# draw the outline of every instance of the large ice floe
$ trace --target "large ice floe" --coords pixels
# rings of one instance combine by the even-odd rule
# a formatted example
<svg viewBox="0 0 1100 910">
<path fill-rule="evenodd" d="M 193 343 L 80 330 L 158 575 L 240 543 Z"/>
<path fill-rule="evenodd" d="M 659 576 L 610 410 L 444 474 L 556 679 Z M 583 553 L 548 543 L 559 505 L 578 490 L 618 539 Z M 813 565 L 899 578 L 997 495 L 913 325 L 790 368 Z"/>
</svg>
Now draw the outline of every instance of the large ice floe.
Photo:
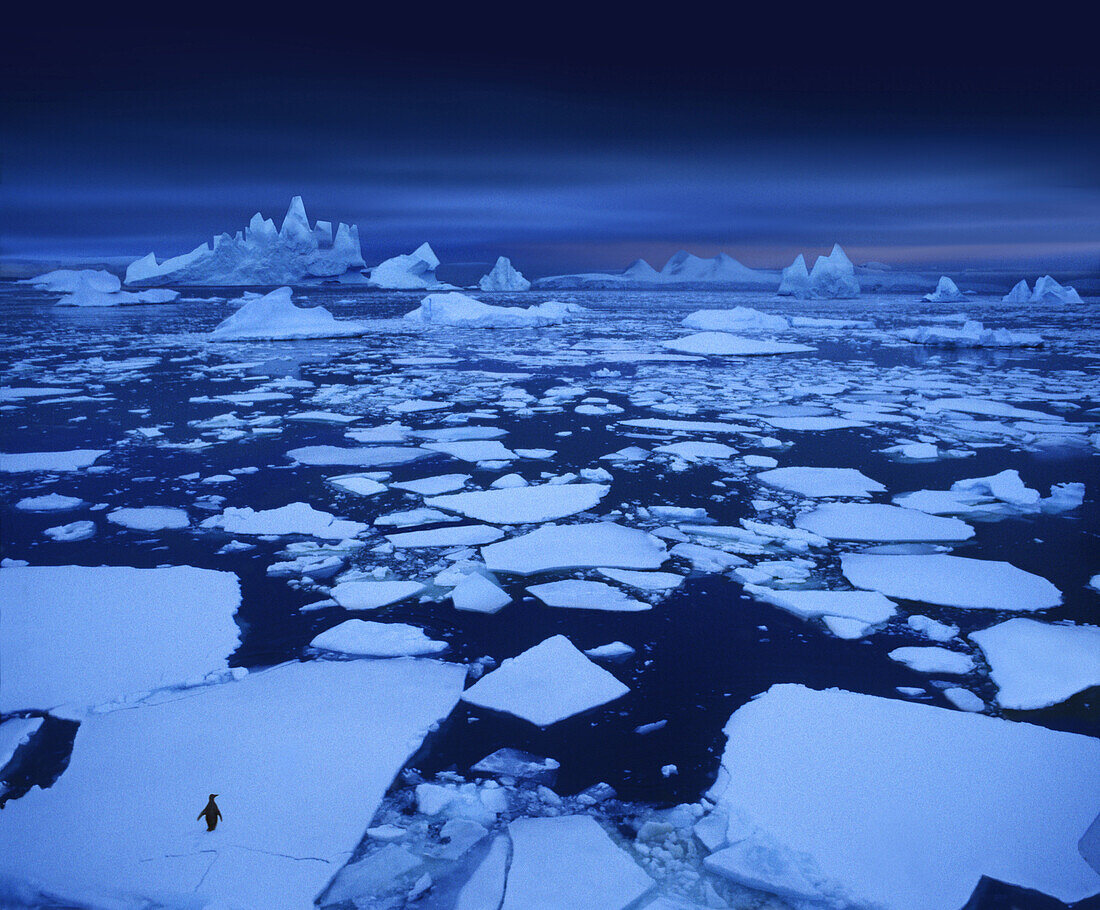
<svg viewBox="0 0 1100 910">
<path fill-rule="evenodd" d="M 489 571 L 528 575 L 548 570 L 567 568 L 603 567 L 633 569 L 657 569 L 664 563 L 668 556 L 664 543 L 641 530 L 625 527 L 608 521 L 567 526 L 545 526 L 529 533 L 483 547 L 481 553 Z"/>
<path fill-rule="evenodd" d="M 855 587 L 878 591 L 889 597 L 968 609 L 1034 611 L 1058 606 L 1062 601 L 1061 592 L 1048 580 L 1001 561 L 975 559 L 938 554 L 914 555 L 847 554 L 841 557 L 842 573 Z"/>
<path fill-rule="evenodd" d="M 591 661 L 563 635 L 556 635 L 512 658 L 508 658 L 496 669 L 484 676 L 462 694 L 463 700 L 475 705 L 515 715 L 541 727 L 548 726 L 621 697 L 631 690 L 611 674 Z"/>
<path fill-rule="evenodd" d="M 812 511 L 799 514 L 795 520 L 795 526 L 831 540 L 916 542 L 923 541 L 964 541 L 975 535 L 973 528 L 959 519 L 936 516 L 916 510 L 878 503 L 826 503 L 818 506 Z"/>
<path fill-rule="evenodd" d="M 705 331 L 678 338 L 661 342 L 662 346 L 675 351 L 692 354 L 724 356 L 749 356 L 809 352 L 816 350 L 813 346 L 790 342 L 782 342 L 744 337 L 721 331 Z"/>
<path fill-rule="evenodd" d="M 848 299 L 860 296 L 860 285 L 853 265 L 839 244 L 835 244 L 829 256 L 819 256 L 807 275 L 804 257 L 800 253 L 791 266 L 783 270 L 782 280 L 778 293 L 804 299 Z"/>
<path fill-rule="evenodd" d="M 961 479 L 952 484 L 949 490 L 921 490 L 897 495 L 892 499 L 897 505 L 939 515 L 950 515 L 989 519 L 1012 515 L 1053 514 L 1072 510 L 1080 506 L 1084 499 L 1085 485 L 1078 482 L 1052 485 L 1050 496 L 1042 497 L 1040 491 L 1027 487 L 1016 469 L 1007 469 L 997 474 L 985 477 Z"/>
<path fill-rule="evenodd" d="M 245 230 L 233 236 L 223 233 L 189 253 L 158 262 L 154 252 L 134 262 L 127 269 L 125 283 L 131 286 L 173 285 L 178 286 L 234 286 L 295 284 L 303 280 L 337 278 L 365 266 L 360 250 L 358 228 L 341 223 L 333 236 L 331 222 L 320 221 L 311 227 L 301 197 L 294 196 L 279 230 L 273 221 L 256 212 Z"/>
<path fill-rule="evenodd" d="M 324 307 L 299 307 L 292 302 L 293 290 L 289 287 L 281 287 L 261 297 L 247 301 L 233 314 L 220 323 L 209 335 L 211 341 L 263 341 L 345 337 L 362 335 L 370 330 L 365 324 L 348 320 L 338 320 Z"/>
<path fill-rule="evenodd" d="M 836 468 L 801 466 L 794 466 L 758 472 L 755 476 L 756 480 L 771 486 L 812 498 L 825 497 L 846 497 L 865 498 L 876 492 L 884 492 L 886 487 L 853 468 Z"/>
<path fill-rule="evenodd" d="M 607 485 L 583 483 L 570 484 L 544 484 L 492 490 L 467 492 L 433 497 L 425 500 L 426 505 L 453 512 L 478 520 L 498 524 L 523 524 L 549 521 L 575 514 L 595 507 L 610 489 Z"/>
<path fill-rule="evenodd" d="M 1100 875 L 1084 861 L 1076 846 L 1100 807 L 1100 743 L 1096 739 L 985 716 L 838 690 L 815 691 L 799 685 L 780 683 L 737 710 L 724 729 L 728 740 L 711 798 L 717 803 L 707 869 L 740 883 L 774 893 L 799 905 L 873 910 L 957 910 L 966 903 L 983 875 L 1072 903 L 1100 892 Z"/>
<path fill-rule="evenodd" d="M 990 667 L 990 675 L 998 688 L 997 703 L 1005 708 L 1020 710 L 1035 710 L 1051 706 L 1093 686 L 1100 686 L 1100 627 L 1066 623 L 1048 624 L 1025 618 L 1014 618 L 989 628 L 971 633 L 968 637 L 980 647 Z"/>
<path fill-rule="evenodd" d="M 107 454 L 108 450 L 79 449 L 68 451 L 0 453 L 0 472 L 9 473 L 52 472 L 75 472 L 91 466 L 102 456 Z"/>
<path fill-rule="evenodd" d="M 433 326 L 447 326 L 473 328 L 534 328 L 561 324 L 571 319 L 576 313 L 585 311 L 580 305 L 551 301 L 528 307 L 505 307 L 486 304 L 464 294 L 455 292 L 430 295 L 423 299 L 418 307 L 403 317 L 410 322 Z"/>
<path fill-rule="evenodd" d="M 293 663 L 179 696 L 156 697 L 135 708 L 87 717 L 79 727 L 68 769 L 50 789 L 35 789 L 6 806 L 0 833 L 0 877 L 21 890 L 30 905 L 118 907 L 257 907 L 292 910 L 308 907 L 352 853 L 394 777 L 434 725 L 452 712 L 466 676 L 464 667 L 427 660 L 400 660 Z M 194 818 L 212 791 L 225 818 L 212 833 Z"/>
<path fill-rule="evenodd" d="M 436 280 L 435 271 L 440 266 L 440 261 L 428 243 L 424 243 L 410 254 L 399 255 L 386 260 L 369 270 L 369 277 L 366 282 L 370 286 L 384 289 L 403 290 L 455 290 L 452 286 Z"/>
<path fill-rule="evenodd" d="M 202 528 L 221 530 L 231 534 L 254 535 L 303 535 L 332 540 L 338 540 L 355 536 L 367 530 L 369 526 L 364 523 L 335 518 L 332 514 L 315 509 L 307 503 L 298 502 L 267 510 L 255 510 L 250 507 L 230 507 L 220 514 L 204 520 L 201 524 Z"/>
<path fill-rule="evenodd" d="M 123 567 L 31 566 L 0 569 L 0 640 L 4 645 L 0 663 L 4 683 L 0 690 L 0 711 L 35 709 L 81 713 L 86 708 L 168 686 L 184 685 L 227 670 L 227 659 L 238 645 L 238 628 L 233 618 L 242 600 L 235 574 L 185 566 L 145 569 Z"/>
<path fill-rule="evenodd" d="M 1043 345 L 1044 341 L 1041 335 L 1028 332 L 1014 332 L 1005 328 L 993 329 L 986 329 L 981 321 L 967 321 L 960 329 L 947 326 L 922 326 L 914 328 L 904 329 L 898 332 L 899 337 L 914 344 L 948 348 L 993 348 L 1038 347 Z"/>
<path fill-rule="evenodd" d="M 530 289 L 532 283 L 513 267 L 509 258 L 502 256 L 497 259 L 493 268 L 479 280 L 478 286 L 482 291 L 491 292 L 514 291 L 525 291 Z"/>
</svg>

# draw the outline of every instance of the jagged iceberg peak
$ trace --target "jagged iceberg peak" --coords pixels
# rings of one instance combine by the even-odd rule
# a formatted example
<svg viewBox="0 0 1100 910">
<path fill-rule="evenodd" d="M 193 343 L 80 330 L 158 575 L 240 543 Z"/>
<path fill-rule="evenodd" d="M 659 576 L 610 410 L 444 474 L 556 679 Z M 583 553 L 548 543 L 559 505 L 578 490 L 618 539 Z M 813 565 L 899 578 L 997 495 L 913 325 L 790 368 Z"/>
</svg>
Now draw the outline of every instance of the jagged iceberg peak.
<svg viewBox="0 0 1100 910">
<path fill-rule="evenodd" d="M 783 296 L 792 296 L 803 299 L 810 297 L 810 276 L 803 254 L 799 253 L 791 265 L 783 269 L 781 281 L 777 294 Z"/>
<path fill-rule="evenodd" d="M 681 250 L 671 257 L 660 272 L 661 279 L 667 282 L 682 283 L 708 282 L 741 283 L 745 282 L 752 283 L 759 279 L 759 274 L 725 253 L 720 253 L 708 260 Z"/>
<path fill-rule="evenodd" d="M 426 241 L 412 253 L 390 258 L 369 270 L 370 276 L 366 283 L 370 286 L 387 289 L 403 290 L 456 290 L 453 286 L 438 281 L 435 276 L 435 271 L 441 262 Z"/>
<path fill-rule="evenodd" d="M 1027 281 L 1022 279 L 1013 287 L 1009 293 L 1003 296 L 1002 302 L 1009 303 L 1026 303 L 1030 301 L 1031 297 L 1031 289 Z"/>
<path fill-rule="evenodd" d="M 293 290 L 289 287 L 281 287 L 263 296 L 250 298 L 233 314 L 220 323 L 210 334 L 209 339 L 219 341 L 266 341 L 345 337 L 365 334 L 369 329 L 364 324 L 347 320 L 338 320 L 323 306 L 306 308 L 297 306 L 293 301 Z"/>
<path fill-rule="evenodd" d="M 816 299 L 848 299 L 858 297 L 861 289 L 852 263 L 843 250 L 837 242 L 828 256 L 819 256 L 810 273 L 810 296 Z"/>
<path fill-rule="evenodd" d="M 125 282 L 129 285 L 151 286 L 164 285 L 220 285 L 235 286 L 293 284 L 306 280 L 339 277 L 350 271 L 364 268 L 357 227 L 341 223 L 333 239 L 331 222 L 320 221 L 311 228 L 302 198 L 296 195 L 291 201 L 280 230 L 259 212 L 253 215 L 246 229 L 233 235 L 223 233 L 189 253 L 159 262 L 153 252 L 128 266 Z"/>
<path fill-rule="evenodd" d="M 955 302 L 965 300 L 964 296 L 955 283 L 949 276 L 941 276 L 935 290 L 931 293 L 924 295 L 923 300 L 930 302 Z"/>
<path fill-rule="evenodd" d="M 656 270 L 644 259 L 636 259 L 623 273 L 623 277 L 629 279 L 641 281 L 654 281 L 659 280 L 660 273 Z"/>
<path fill-rule="evenodd" d="M 482 277 L 479 281 L 479 286 L 482 291 L 525 291 L 530 289 L 531 283 L 516 269 L 512 265 L 509 258 L 500 255 L 491 271 Z"/>
<path fill-rule="evenodd" d="M 1083 303 L 1081 297 L 1073 287 L 1063 286 L 1049 275 L 1037 279 L 1030 299 L 1031 303 Z"/>
</svg>

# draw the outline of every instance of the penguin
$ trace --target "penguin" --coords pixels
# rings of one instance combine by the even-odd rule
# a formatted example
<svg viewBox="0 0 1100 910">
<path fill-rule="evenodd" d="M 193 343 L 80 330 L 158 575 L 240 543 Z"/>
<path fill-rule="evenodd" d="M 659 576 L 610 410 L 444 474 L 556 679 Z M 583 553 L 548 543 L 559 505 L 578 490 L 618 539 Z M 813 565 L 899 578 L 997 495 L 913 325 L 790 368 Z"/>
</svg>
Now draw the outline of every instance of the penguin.
<svg viewBox="0 0 1100 910">
<path fill-rule="evenodd" d="M 218 822 L 222 817 L 221 813 L 214 800 L 218 794 L 210 794 L 208 803 L 204 809 L 197 815 L 197 820 L 205 817 L 208 826 L 207 831 L 214 831 Z"/>
</svg>

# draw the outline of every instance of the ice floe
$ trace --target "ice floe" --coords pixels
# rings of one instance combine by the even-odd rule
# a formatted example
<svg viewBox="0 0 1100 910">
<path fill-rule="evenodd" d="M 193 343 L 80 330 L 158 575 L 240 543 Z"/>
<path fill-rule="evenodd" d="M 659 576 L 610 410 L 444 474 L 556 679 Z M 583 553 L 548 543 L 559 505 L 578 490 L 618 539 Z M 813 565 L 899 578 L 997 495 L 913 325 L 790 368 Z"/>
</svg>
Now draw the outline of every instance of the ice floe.
<svg viewBox="0 0 1100 910">
<path fill-rule="evenodd" d="M 425 590 L 427 586 L 418 582 L 389 580 L 391 581 L 348 581 L 337 584 L 331 590 L 330 595 L 340 606 L 350 610 L 372 610 L 413 597 Z"/>
<path fill-rule="evenodd" d="M 848 554 L 841 557 L 842 572 L 854 586 L 878 591 L 890 597 L 969 609 L 1032 611 L 1058 606 L 1062 601 L 1061 592 L 1046 579 L 1020 569 L 1006 562 L 944 555 L 892 555 Z"/>
<path fill-rule="evenodd" d="M 1100 877 L 1077 853 L 1077 841 L 1095 815 L 1100 784 L 1100 744 L 1095 739 L 964 712 L 836 690 L 816 691 L 797 685 L 781 683 L 737 710 L 725 728 L 727 742 L 718 779 L 710 795 L 727 827 L 705 865 L 714 872 L 792 900 L 840 907 L 954 910 L 966 904 L 982 875 L 1074 902 L 1100 891 Z"/>
<path fill-rule="evenodd" d="M 299 307 L 292 300 L 293 292 L 290 287 L 281 287 L 261 297 L 249 300 L 234 313 L 219 324 L 209 335 L 211 341 L 263 341 L 345 337 L 365 334 L 370 329 L 364 323 L 337 319 L 323 306 Z"/>
<path fill-rule="evenodd" d="M 0 453 L 0 472 L 8 473 L 39 472 L 69 472 L 78 471 L 92 465 L 102 456 L 107 454 L 108 450 L 79 449 L 70 451 L 12 453 Z"/>
<path fill-rule="evenodd" d="M 776 314 L 765 313 L 749 307 L 738 306 L 727 310 L 716 310 L 710 309 L 698 310 L 690 314 L 681 321 L 682 326 L 703 331 L 716 331 L 736 334 L 742 331 L 784 331 L 790 328 L 790 324 L 786 317 Z"/>
<path fill-rule="evenodd" d="M 795 526 L 832 540 L 883 541 L 911 542 L 924 541 L 962 541 L 974 536 L 974 529 L 959 519 L 936 516 L 915 510 L 879 503 L 826 503 L 816 507 L 813 511 L 799 514 L 795 519 Z"/>
<path fill-rule="evenodd" d="M 891 659 L 901 663 L 918 672 L 953 675 L 966 675 L 975 669 L 973 658 L 966 654 L 935 646 L 906 646 L 891 650 L 888 655 Z"/>
<path fill-rule="evenodd" d="M 495 613 L 511 602 L 512 598 L 495 583 L 478 572 L 472 572 L 460 581 L 451 591 L 450 595 L 455 608 L 459 610 L 484 613 Z"/>
<path fill-rule="evenodd" d="M 476 328 L 529 328 L 559 325 L 566 321 L 577 311 L 584 308 L 552 301 L 526 308 L 497 306 L 484 303 L 464 294 L 455 292 L 429 295 L 422 300 L 420 306 L 405 315 L 405 319 L 411 322 L 425 325 Z"/>
<path fill-rule="evenodd" d="M 613 612 L 637 612 L 651 609 L 650 605 L 633 599 L 617 588 L 601 582 L 585 580 L 569 579 L 560 581 L 528 586 L 526 590 L 548 606 L 560 608 L 594 610 Z"/>
<path fill-rule="evenodd" d="M 1035 710 L 1051 706 L 1091 687 L 1100 686 L 1100 627 L 1068 623 L 1048 624 L 1025 618 L 1013 618 L 990 628 L 970 633 L 967 637 L 980 647 L 991 669 L 991 678 L 998 687 L 997 702 L 1001 707 L 1018 710 Z"/>
<path fill-rule="evenodd" d="M 114 509 L 106 515 L 108 521 L 132 530 L 151 532 L 173 529 L 189 528 L 190 520 L 186 511 L 182 509 L 166 507 L 145 506 L 141 507 Z"/>
<path fill-rule="evenodd" d="M 949 348 L 995 348 L 1036 347 L 1042 346 L 1044 341 L 1041 335 L 1028 332 L 1014 332 L 1005 328 L 993 329 L 986 329 L 981 321 L 967 321 L 961 329 L 944 326 L 924 326 L 902 330 L 898 333 L 901 338 L 915 344 Z"/>
<path fill-rule="evenodd" d="M 872 591 L 796 590 L 779 590 L 755 584 L 745 584 L 745 590 L 756 598 L 805 619 L 814 618 L 840 618 L 857 621 L 860 635 L 846 635 L 841 637 L 860 637 L 872 627 L 886 622 L 897 612 L 894 603 L 882 594 Z"/>
<path fill-rule="evenodd" d="M 314 637 L 309 645 L 318 650 L 359 657 L 373 657 L 386 658 L 435 654 L 447 649 L 447 642 L 430 639 L 421 628 L 403 623 L 382 623 L 357 619 L 350 619 Z"/>
<path fill-rule="evenodd" d="M 472 704 L 515 715 L 540 727 L 548 726 L 621 697 L 630 691 L 627 686 L 590 660 L 563 635 L 556 635 L 528 649 L 516 657 L 505 659 L 498 668 L 485 675 L 462 694 L 462 699 Z"/>
<path fill-rule="evenodd" d="M 18 510 L 33 512 L 48 512 L 71 511 L 85 504 L 83 500 L 78 497 L 66 496 L 55 492 L 34 497 L 26 497 L 18 501 L 15 505 Z"/>
<path fill-rule="evenodd" d="M 668 555 L 662 543 L 643 531 L 607 521 L 566 526 L 545 526 L 525 535 L 483 547 L 481 553 L 489 570 L 524 575 L 564 568 L 604 567 L 634 569 L 657 569 L 664 563 Z"/>
<path fill-rule="evenodd" d="M 813 346 L 789 342 L 780 342 L 749 338 L 718 331 L 705 331 L 675 339 L 660 342 L 665 348 L 691 354 L 726 356 L 744 356 L 773 355 L 814 351 Z"/>
<path fill-rule="evenodd" d="M 600 484 L 576 483 L 572 484 L 545 484 L 443 495 L 425 499 L 427 505 L 463 515 L 481 521 L 497 524 L 523 524 L 549 521 L 586 511 L 596 506 L 608 492 L 609 486 Z"/>
<path fill-rule="evenodd" d="M 886 487 L 853 468 L 835 468 L 800 466 L 794 466 L 764 471 L 756 474 L 755 479 L 770 486 L 796 493 L 811 498 L 843 497 L 866 498 L 873 493 L 886 491 Z"/>
<path fill-rule="evenodd" d="M 338 519 L 330 513 L 315 509 L 307 503 L 297 502 L 281 507 L 264 510 L 255 510 L 250 507 L 230 507 L 219 515 L 201 521 L 201 528 L 222 530 L 230 534 L 255 535 L 301 535 L 333 540 L 355 537 L 369 529 L 366 524 L 345 519 Z"/>
<path fill-rule="evenodd" d="M 341 277 L 350 270 L 364 268 L 357 227 L 341 223 L 333 237 L 331 222 L 319 222 L 311 228 L 301 197 L 296 195 L 291 202 L 280 229 L 276 230 L 274 222 L 256 213 L 245 230 L 233 236 L 223 233 L 189 253 L 159 262 L 153 252 L 127 267 L 125 283 L 129 285 L 167 285 L 234 286 L 295 284 L 304 279 Z"/>
<path fill-rule="evenodd" d="M 126 567 L 32 566 L 0 569 L 0 640 L 4 641 L 3 685 L 0 689 L 0 711 L 67 708 L 74 711 L 168 686 L 185 684 L 227 669 L 227 659 L 237 646 L 239 631 L 233 619 L 242 599 L 235 574 L 185 566 L 144 569 Z"/>
<path fill-rule="evenodd" d="M 178 291 L 163 289 L 153 289 L 135 292 L 121 290 L 121 285 L 118 278 L 106 272 L 93 273 L 94 277 L 84 273 L 71 289 L 57 301 L 57 306 L 66 307 L 111 307 L 169 303 L 177 300 L 180 296 Z"/>
</svg>

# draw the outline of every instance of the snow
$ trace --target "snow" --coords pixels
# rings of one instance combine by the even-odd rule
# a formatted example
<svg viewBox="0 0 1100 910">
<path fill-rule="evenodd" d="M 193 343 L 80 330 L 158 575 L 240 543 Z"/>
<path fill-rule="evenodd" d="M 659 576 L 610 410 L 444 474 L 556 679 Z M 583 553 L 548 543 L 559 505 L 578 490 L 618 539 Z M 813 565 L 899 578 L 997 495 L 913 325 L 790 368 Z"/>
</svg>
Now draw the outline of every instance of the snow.
<svg viewBox="0 0 1100 910">
<path fill-rule="evenodd" d="M 228 669 L 227 658 L 238 646 L 239 631 L 233 619 L 242 599 L 235 574 L 185 566 L 144 569 L 125 567 L 33 566 L 0 569 L 0 640 L 4 641 L 3 685 L 0 691 L 0 711 L 67 708 L 75 711 L 153 689 L 182 684 Z"/>
<path fill-rule="evenodd" d="M 527 308 L 494 306 L 457 292 L 429 295 L 422 300 L 420 306 L 405 315 L 407 321 L 425 325 L 473 328 L 529 328 L 559 325 L 568 320 L 576 309 L 584 309 L 551 301 Z"/>
<path fill-rule="evenodd" d="M 351 610 L 374 610 L 413 597 L 425 590 L 426 586 L 418 582 L 404 581 L 350 581 L 337 584 L 331 590 L 330 596 L 343 608 Z"/>
<path fill-rule="evenodd" d="M 784 268 L 777 294 L 781 296 L 792 296 L 799 299 L 808 299 L 811 295 L 811 287 L 810 276 L 803 253 L 799 253 L 791 265 Z"/>
<path fill-rule="evenodd" d="M 987 629 L 971 633 L 967 636 L 980 647 L 991 669 L 991 678 L 998 687 L 997 702 L 1001 707 L 1016 710 L 1035 710 L 1055 705 L 1080 692 L 1100 684 L 1100 627 L 1069 624 L 1047 624 L 1024 618 L 1013 618 Z"/>
<path fill-rule="evenodd" d="M 928 302 L 955 302 L 965 300 L 964 296 L 958 288 L 954 281 L 949 276 L 941 276 L 934 291 L 924 296 L 922 299 Z"/>
<path fill-rule="evenodd" d="M 370 276 L 366 283 L 370 286 L 387 289 L 410 290 L 437 289 L 449 289 L 450 286 L 438 281 L 434 275 L 440 261 L 428 243 L 424 243 L 411 254 L 400 255 L 386 260 L 369 270 Z"/>
<path fill-rule="evenodd" d="M 450 595 L 456 609 L 466 611 L 485 613 L 495 613 L 511 602 L 512 598 L 496 584 L 477 571 L 468 575 L 453 588 Z"/>
<path fill-rule="evenodd" d="M 637 612 L 651 609 L 650 605 L 633 599 L 617 588 L 601 582 L 569 579 L 560 581 L 529 586 L 525 589 L 549 607 L 596 610 L 614 612 Z"/>
<path fill-rule="evenodd" d="M 364 268 L 357 227 L 341 223 L 332 238 L 330 224 L 320 222 L 311 229 L 300 195 L 292 199 L 280 230 L 276 231 L 274 223 L 256 212 L 245 231 L 232 236 L 226 233 L 216 236 L 210 244 L 202 244 L 191 252 L 158 262 L 154 252 L 134 262 L 127 269 L 125 283 L 129 285 L 220 286 L 267 286 L 300 284 L 304 279 L 339 278 L 349 271 Z"/>
<path fill-rule="evenodd" d="M 892 649 L 888 654 L 891 659 L 903 664 L 918 672 L 954 675 L 964 675 L 974 670 L 974 660 L 969 655 L 936 646 L 909 646 Z"/>
<path fill-rule="evenodd" d="M 1031 611 L 1057 606 L 1063 601 L 1059 590 L 1047 580 L 1002 561 L 983 560 L 937 554 L 929 555 L 883 555 L 849 554 L 841 556 L 841 568 L 845 577 L 856 587 L 879 591 L 889 597 L 968 609 Z"/>
<path fill-rule="evenodd" d="M 295 662 L 158 703 L 86 718 L 78 730 L 69 767 L 50 789 L 35 789 L 6 806 L 0 834 L 0 874 L 36 883 L 46 891 L 79 897 L 54 903 L 84 906 L 261 907 L 272 910 L 309 907 L 357 845 L 393 779 L 433 726 L 450 714 L 462 689 L 465 668 L 430 660 Z M 214 791 L 224 818 L 212 834 L 194 816 Z"/>
<path fill-rule="evenodd" d="M 689 354 L 739 356 L 773 355 L 813 351 L 814 347 L 803 344 L 752 339 L 717 331 L 705 331 L 675 339 L 661 342 L 664 347 Z"/>
<path fill-rule="evenodd" d="M 403 623 L 383 623 L 354 619 L 350 619 L 312 638 L 310 646 L 316 649 L 359 657 L 397 657 L 431 655 L 447 649 L 447 642 L 429 639 L 421 628 Z"/>
<path fill-rule="evenodd" d="M 249 300 L 234 313 L 217 325 L 208 338 L 213 341 L 265 341 L 344 337 L 362 335 L 369 331 L 368 326 L 358 322 L 337 320 L 328 310 L 320 306 L 309 308 L 296 306 L 292 301 L 293 292 L 290 287 L 281 287 L 261 297 Z"/>
<path fill-rule="evenodd" d="M 230 507 L 220 514 L 202 521 L 201 528 L 218 529 L 234 535 L 302 535 L 334 540 L 340 540 L 353 537 L 366 531 L 369 526 L 363 523 L 337 518 L 330 513 L 315 509 L 307 503 L 298 502 L 277 508 L 257 511 L 249 507 L 238 508 Z"/>
<path fill-rule="evenodd" d="M 109 450 L 77 449 L 79 450 L 48 452 L 0 453 L 0 472 L 7 473 L 38 472 L 68 472 L 77 471 L 90 466 L 102 456 L 107 454 Z"/>
<path fill-rule="evenodd" d="M 508 830 L 512 843 L 512 855 L 501 910 L 560 910 L 565 894 L 570 910 L 623 910 L 634 905 L 654 887 L 655 883 L 622 848 L 616 845 L 600 825 L 590 816 L 567 816 L 517 819 L 509 824 Z"/>
<path fill-rule="evenodd" d="M 173 529 L 189 528 L 190 520 L 185 510 L 175 508 L 147 506 L 132 508 L 118 508 L 106 514 L 108 521 L 132 530 L 151 532 Z"/>
<path fill-rule="evenodd" d="M 573 484 L 545 484 L 443 495 L 426 499 L 426 505 L 463 515 L 481 521 L 497 524 L 523 524 L 548 521 L 572 515 L 595 507 L 609 491 L 609 486 L 599 484 L 577 483 Z"/>
<path fill-rule="evenodd" d="M 935 516 L 915 510 L 879 503 L 826 503 L 816 507 L 812 512 L 802 513 L 795 517 L 795 526 L 832 540 L 920 542 L 918 541 L 962 541 L 974 536 L 974 529 L 960 519 Z"/>
<path fill-rule="evenodd" d="M 479 280 L 479 286 L 482 291 L 490 292 L 497 291 L 525 291 L 530 289 L 531 283 L 518 271 L 513 267 L 509 258 L 502 256 L 497 259 L 493 269 Z"/>
<path fill-rule="evenodd" d="M 556 635 L 528 649 L 516 657 L 505 659 L 498 668 L 485 675 L 462 694 L 462 699 L 472 704 L 514 715 L 541 727 L 546 727 L 619 698 L 630 691 L 628 687 L 586 657 L 564 635 Z"/>
<path fill-rule="evenodd" d="M 1037 279 L 1030 299 L 1031 303 L 1057 304 L 1068 303 L 1082 303 L 1082 299 L 1075 289 L 1068 286 L 1064 287 L 1048 275 Z"/>
<path fill-rule="evenodd" d="M 790 491 L 810 498 L 837 497 L 866 498 L 872 493 L 885 491 L 886 487 L 853 468 L 832 468 L 793 466 L 756 473 L 755 479 L 770 486 Z"/>
<path fill-rule="evenodd" d="M 702 331 L 716 331 L 734 333 L 745 331 L 783 331 L 790 328 L 790 323 L 785 317 L 775 314 L 770 314 L 748 307 L 739 306 L 731 309 L 723 310 L 704 309 L 693 312 L 682 320 L 681 325 Z"/>
<path fill-rule="evenodd" d="M 995 329 L 986 329 L 981 321 L 967 321 L 960 329 L 942 326 L 925 326 L 901 330 L 898 334 L 900 338 L 915 344 L 949 348 L 1005 348 L 1042 346 L 1044 342 L 1040 335 L 1026 332 L 1013 332 L 1005 328 Z"/>
<path fill-rule="evenodd" d="M 817 299 L 847 299 L 859 297 L 860 286 L 852 264 L 839 244 L 835 244 L 829 256 L 819 256 L 810 273 L 810 297 Z"/>
<path fill-rule="evenodd" d="M 528 534 L 483 547 L 481 553 L 489 570 L 525 575 L 557 569 L 605 567 L 635 569 L 658 569 L 668 556 L 663 544 L 643 531 L 608 522 L 596 522 L 587 524 L 542 527 Z"/>
<path fill-rule="evenodd" d="M 47 512 L 70 511 L 84 505 L 84 501 L 78 497 L 73 497 L 55 493 L 51 493 L 35 497 L 27 497 L 18 501 L 15 507 L 20 510 L 35 512 Z"/>
<path fill-rule="evenodd" d="M 1096 814 L 1100 780 L 1100 742 L 1092 738 L 928 705 L 836 690 L 815 691 L 800 685 L 779 684 L 738 709 L 725 727 L 727 741 L 717 784 L 709 794 L 728 821 L 724 845 L 704 861 L 711 871 L 796 901 L 815 901 L 827 906 L 887 910 L 956 910 L 966 904 L 982 875 L 1074 902 L 1100 891 L 1100 878 L 1077 853 L 1077 842 Z"/>
</svg>

